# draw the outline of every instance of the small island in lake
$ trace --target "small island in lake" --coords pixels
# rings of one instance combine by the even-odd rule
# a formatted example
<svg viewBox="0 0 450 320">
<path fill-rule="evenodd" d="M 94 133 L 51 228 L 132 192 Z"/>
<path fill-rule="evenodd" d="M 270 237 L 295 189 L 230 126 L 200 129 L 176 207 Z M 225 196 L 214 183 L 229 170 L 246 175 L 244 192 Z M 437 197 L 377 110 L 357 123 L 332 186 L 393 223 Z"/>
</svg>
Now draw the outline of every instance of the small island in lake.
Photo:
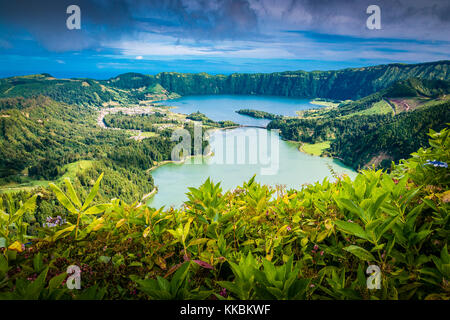
<svg viewBox="0 0 450 320">
<path fill-rule="evenodd" d="M 236 111 L 236 113 L 243 115 L 246 115 L 254 118 L 261 119 L 270 119 L 268 120 L 282 119 L 283 117 L 284 116 L 273 114 L 268 112 L 250 109 L 241 109 Z"/>
</svg>

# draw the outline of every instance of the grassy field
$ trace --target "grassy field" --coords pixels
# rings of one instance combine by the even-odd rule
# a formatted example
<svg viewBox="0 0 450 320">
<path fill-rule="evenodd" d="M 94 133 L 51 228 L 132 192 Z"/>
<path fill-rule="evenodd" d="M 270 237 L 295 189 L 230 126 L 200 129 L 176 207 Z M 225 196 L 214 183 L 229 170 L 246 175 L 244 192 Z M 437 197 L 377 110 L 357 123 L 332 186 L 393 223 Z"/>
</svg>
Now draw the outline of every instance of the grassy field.
<svg viewBox="0 0 450 320">
<path fill-rule="evenodd" d="M 374 103 L 370 108 L 353 113 L 341 117 L 339 118 L 344 119 L 357 115 L 367 115 L 384 114 L 391 113 L 393 114 L 394 112 L 392 108 L 386 101 L 382 100 L 381 101 Z"/>
<path fill-rule="evenodd" d="M 0 186 L 0 193 L 5 193 L 23 191 L 30 191 L 36 188 L 41 187 L 48 187 L 49 183 L 55 181 L 41 180 L 34 180 L 25 176 L 23 183 L 13 183 L 6 185 Z M 63 168 L 65 171 L 64 175 L 59 178 L 56 182 L 62 182 L 65 178 L 69 178 L 72 180 L 76 177 L 77 173 L 81 172 L 91 167 L 95 161 L 87 160 L 81 160 L 67 165 L 66 164 Z"/>
<path fill-rule="evenodd" d="M 76 176 L 76 174 L 85 170 L 91 167 L 95 161 L 89 160 L 81 160 L 76 162 L 65 165 L 62 169 L 66 171 L 62 177 L 58 179 L 58 181 L 62 181 L 63 179 L 67 177 L 71 179 L 72 181 Z"/>
<path fill-rule="evenodd" d="M 319 156 L 323 153 L 324 150 L 330 147 L 330 141 L 323 141 L 325 142 L 321 142 L 313 144 L 303 143 L 303 144 L 300 148 L 301 151 L 312 155 Z"/>
<path fill-rule="evenodd" d="M 311 101 L 310 100 L 310 104 L 323 106 L 330 107 L 335 107 L 339 105 L 341 103 L 339 102 L 326 101 L 324 100 L 319 99 L 315 99 Z"/>
</svg>

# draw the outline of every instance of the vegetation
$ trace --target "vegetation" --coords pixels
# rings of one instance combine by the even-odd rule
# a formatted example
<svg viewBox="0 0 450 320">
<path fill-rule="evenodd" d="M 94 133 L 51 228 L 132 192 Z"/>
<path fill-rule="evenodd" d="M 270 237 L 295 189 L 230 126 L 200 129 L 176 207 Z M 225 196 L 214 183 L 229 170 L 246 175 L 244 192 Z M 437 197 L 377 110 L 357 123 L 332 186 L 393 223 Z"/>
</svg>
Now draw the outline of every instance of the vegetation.
<svg viewBox="0 0 450 320">
<path fill-rule="evenodd" d="M 393 167 L 390 173 L 376 169 L 364 170 L 352 181 L 346 176 L 305 186 L 300 190 L 274 189 L 257 183 L 254 178 L 232 191 L 222 192 L 220 185 L 208 180 L 199 188 L 190 188 L 185 206 L 180 209 L 156 209 L 116 199 L 98 204 L 97 191 L 103 187 L 101 174 L 85 197 L 76 193 L 81 191 L 66 180 L 62 186 L 51 185 L 63 210 L 54 213 L 44 225 L 31 228 L 37 201 L 44 195 L 32 193 L 19 202 L 10 196 L 0 202 L 0 299 L 313 299 L 449 299 L 450 256 L 448 249 L 449 230 L 450 132 L 447 127 L 440 132 L 430 132 L 430 149 L 420 149 L 408 159 Z M 71 290 L 66 287 L 68 267 L 74 265 L 80 268 L 81 290 Z"/>
<path fill-rule="evenodd" d="M 413 79 L 398 82 L 390 87 L 356 101 L 342 103 L 337 107 L 332 107 L 302 112 L 300 118 L 287 118 L 270 121 L 268 129 L 280 129 L 283 137 L 289 140 L 298 141 L 308 144 L 317 144 L 327 141 L 331 141 L 330 148 L 323 150 L 323 154 L 327 154 L 339 158 L 346 164 L 356 169 L 374 164 L 383 168 L 389 168 L 392 161 L 398 162 L 420 147 L 427 145 L 427 133 L 429 129 L 442 130 L 450 120 L 450 101 L 447 96 L 450 91 L 450 81 Z M 402 109 L 395 107 L 394 101 L 407 107 Z M 405 99 L 420 99 L 412 108 L 412 101 Z M 406 93 L 408 97 L 398 97 Z"/>
<path fill-rule="evenodd" d="M 223 127 L 221 128 L 227 127 L 231 127 L 239 125 L 231 121 L 219 121 L 217 122 L 210 119 L 205 115 L 199 111 L 192 113 L 185 118 L 195 121 L 202 122 L 203 125 L 206 125 L 212 127 Z"/>
<path fill-rule="evenodd" d="M 324 72 L 295 72 L 221 75 L 162 73 L 155 76 L 127 73 L 108 80 L 76 79 L 56 79 L 47 74 L 0 79 L 0 299 L 387 299 L 449 299 L 449 170 L 449 100 L 448 61 L 414 65 L 399 64 Z M 199 112 L 175 118 L 166 111 L 142 115 L 108 114 L 102 120 L 111 130 L 98 127 L 98 107 L 146 105 L 183 94 L 218 94 L 222 93 L 317 97 L 329 107 L 302 112 L 299 118 L 278 118 L 274 115 L 253 110 L 239 110 L 257 117 L 274 117 L 268 128 L 280 128 L 284 138 L 301 142 L 305 151 L 316 154 L 323 153 L 338 157 L 354 167 L 375 166 L 360 172 L 354 180 L 338 176 L 295 190 L 260 185 L 254 178 L 232 191 L 223 192 L 219 184 L 208 180 L 198 188 L 189 188 L 188 200 L 181 209 L 150 208 L 141 203 L 143 196 L 155 190 L 149 168 L 168 159 L 176 142 L 170 139 L 173 128 L 185 128 L 193 135 L 194 121 L 201 121 L 205 128 L 235 126 L 231 121 L 214 122 Z M 71 266 L 79 266 L 81 273 L 81 290 L 70 290 L 66 285 Z M 369 289 L 367 279 L 374 265 L 380 269 L 380 291 Z M 425 150 L 430 127 L 430 147 Z M 140 139 L 129 139 L 138 130 Z M 335 99 L 354 99 L 335 104 Z M 417 149 L 409 160 L 401 160 Z M 376 166 L 390 169 L 377 171 Z"/>
<path fill-rule="evenodd" d="M 313 144 L 311 144 L 303 143 L 301 147 L 301 151 L 313 155 L 318 156 L 322 155 L 325 150 L 329 148 L 330 148 L 330 142 L 328 141 L 323 141 L 325 142 L 320 142 Z"/>
<path fill-rule="evenodd" d="M 332 107 L 337 106 L 342 102 L 339 100 L 328 99 L 320 98 L 315 98 L 309 103 L 316 105 L 328 107 Z"/>
<path fill-rule="evenodd" d="M 167 124 L 174 125 L 183 126 L 180 122 L 174 119 L 170 119 L 164 114 L 156 112 L 155 114 L 148 115 L 144 114 L 140 115 L 134 115 L 132 116 L 123 114 L 122 112 L 118 112 L 120 113 L 106 115 L 103 119 L 104 122 L 107 127 L 124 129 L 139 130 L 146 132 L 156 132 L 160 131 L 158 124 Z"/>
<path fill-rule="evenodd" d="M 248 109 L 241 109 L 237 111 L 236 112 L 236 113 L 249 116 L 253 118 L 262 119 L 268 119 L 272 120 L 276 119 L 280 119 L 284 118 L 282 116 L 263 111 Z"/>
<path fill-rule="evenodd" d="M 47 97 L 40 96 L 31 99 L 16 98 L 0 99 L 0 105 L 18 105 L 20 109 L 6 108 L 0 112 L 0 151 L 3 155 L 0 159 L 0 192 L 27 191 L 36 188 L 45 196 L 41 198 L 37 211 L 36 221 L 41 223 L 56 210 L 60 210 L 54 197 L 47 189 L 50 182 L 59 182 L 68 177 L 84 196 L 100 174 L 104 172 L 103 186 L 99 193 L 99 201 L 120 197 L 124 201 L 136 200 L 154 189 L 152 175 L 146 171 L 156 163 L 170 159 L 171 151 L 176 142 L 170 140 L 170 133 L 163 130 L 158 137 L 150 137 L 140 141 L 132 140 L 128 132 L 117 130 L 107 130 L 99 128 L 96 123 L 97 113 L 95 109 L 85 106 L 69 105 L 57 102 Z M 13 194 L 19 200 L 23 200 L 23 194 Z M 193 130 L 186 125 L 189 130 Z"/>
<path fill-rule="evenodd" d="M 183 74 L 172 72 L 164 72 L 155 76 L 155 80 L 170 92 L 176 92 L 181 95 L 218 94 L 250 94 L 284 96 L 310 98 L 324 98 L 336 100 L 355 99 L 361 98 L 386 88 L 398 81 L 416 77 L 423 79 L 431 79 L 449 80 L 448 73 L 450 61 L 439 61 L 435 62 L 409 65 L 405 64 L 393 64 L 359 68 L 351 68 L 333 71 L 315 71 L 311 72 L 299 71 L 278 72 L 267 74 L 252 74 L 210 75 L 205 73 L 193 74 Z"/>
</svg>

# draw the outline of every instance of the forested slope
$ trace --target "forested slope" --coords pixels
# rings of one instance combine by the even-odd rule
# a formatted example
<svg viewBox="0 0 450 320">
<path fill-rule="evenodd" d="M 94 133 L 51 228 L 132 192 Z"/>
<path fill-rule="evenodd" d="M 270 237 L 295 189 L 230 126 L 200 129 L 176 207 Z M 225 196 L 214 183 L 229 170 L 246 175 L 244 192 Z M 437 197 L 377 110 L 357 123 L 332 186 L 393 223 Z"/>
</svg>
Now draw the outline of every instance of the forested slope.
<svg viewBox="0 0 450 320">
<path fill-rule="evenodd" d="M 92 178 L 97 177 L 100 172 L 108 172 L 109 187 L 104 190 L 108 196 L 120 196 L 130 199 L 149 192 L 153 189 L 153 181 L 150 174 L 145 172 L 155 162 L 169 159 L 174 143 L 164 136 L 145 139 L 139 142 L 131 139 L 129 134 L 120 131 L 105 130 L 98 127 L 95 121 L 97 112 L 90 107 L 71 105 L 57 102 L 47 97 L 41 96 L 31 99 L 18 99 L 14 104 L 14 98 L 10 98 L 6 102 L 0 99 L 0 106 L 18 105 L 20 109 L 8 108 L 0 112 L 0 152 L 2 156 L 0 160 L 0 184 L 22 183 L 27 182 L 31 179 L 40 180 L 53 180 L 65 175 L 71 164 L 81 161 L 91 161 L 89 167 L 81 174 L 77 174 L 80 181 L 89 185 Z"/>
<path fill-rule="evenodd" d="M 371 67 L 346 69 L 334 71 L 315 71 L 311 72 L 297 71 L 280 72 L 267 74 L 232 74 L 228 76 L 220 75 L 215 76 L 202 73 L 197 74 L 161 73 L 155 76 L 159 83 L 167 90 L 182 95 L 213 94 L 253 94 L 313 98 L 317 97 L 343 100 L 360 98 L 385 88 L 397 81 L 415 77 L 426 79 L 448 80 L 450 76 L 450 61 L 435 62 L 411 65 L 399 64 L 382 65 Z"/>
<path fill-rule="evenodd" d="M 391 161 L 397 161 L 406 157 L 412 152 L 422 146 L 427 146 L 427 133 L 429 129 L 442 130 L 450 120 L 450 81 L 412 78 L 406 80 L 398 81 L 391 86 L 380 91 L 358 100 L 341 104 L 337 107 L 332 107 L 309 111 L 305 111 L 300 118 L 277 119 L 268 124 L 268 129 L 280 129 L 282 135 L 285 139 L 314 144 L 325 141 L 330 141 L 331 145 L 326 154 L 336 157 L 356 169 L 372 164 L 386 168 L 390 167 Z"/>
<path fill-rule="evenodd" d="M 359 68 L 351 68 L 333 71 L 288 71 L 284 72 L 247 74 L 239 73 L 228 75 L 211 75 L 204 73 L 193 74 L 187 73 L 163 72 L 153 76 L 136 73 L 126 73 L 107 80 L 79 79 L 56 79 L 48 74 L 35 75 L 0 79 L 0 97 L 32 97 L 41 94 L 48 96 L 57 101 L 87 105 L 99 105 L 110 102 L 132 103 L 147 99 L 150 94 L 161 98 L 174 96 L 174 94 L 187 95 L 220 94 L 250 94 L 313 98 L 318 97 L 343 100 L 348 99 L 358 99 L 388 87 L 397 81 L 415 77 L 427 80 L 450 80 L 450 60 L 419 64 L 393 64 Z"/>
</svg>

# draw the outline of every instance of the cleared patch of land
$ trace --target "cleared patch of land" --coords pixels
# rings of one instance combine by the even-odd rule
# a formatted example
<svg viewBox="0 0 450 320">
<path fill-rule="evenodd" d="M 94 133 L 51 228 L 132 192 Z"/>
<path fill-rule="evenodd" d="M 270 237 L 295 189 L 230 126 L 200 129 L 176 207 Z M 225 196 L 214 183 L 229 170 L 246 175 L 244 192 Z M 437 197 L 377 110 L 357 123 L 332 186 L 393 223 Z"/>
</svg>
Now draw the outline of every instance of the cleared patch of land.
<svg viewBox="0 0 450 320">
<path fill-rule="evenodd" d="M 357 116 L 369 115 L 394 113 L 394 111 L 390 105 L 389 104 L 389 103 L 384 100 L 380 100 L 372 105 L 370 108 L 366 109 L 340 117 L 341 119 L 345 119 L 354 116 L 359 115 Z"/>
<path fill-rule="evenodd" d="M 63 181 L 65 178 L 69 178 L 73 181 L 77 174 L 91 167 L 95 162 L 91 160 L 81 160 L 73 163 L 68 164 L 63 167 L 64 174 L 58 179 L 54 181 L 42 180 L 36 180 L 26 177 L 22 183 L 12 183 L 4 185 L 0 188 L 0 193 L 5 193 L 23 191 L 30 191 L 36 188 L 41 187 L 47 188 L 50 182 L 54 182 L 58 183 Z"/>
<path fill-rule="evenodd" d="M 342 102 L 338 101 L 334 101 L 323 99 L 317 98 L 310 101 L 310 104 L 323 106 L 330 107 L 336 107 Z"/>
<path fill-rule="evenodd" d="M 313 155 L 318 156 L 323 155 L 321 154 L 325 151 L 324 150 L 330 147 L 330 141 L 323 141 L 325 142 L 320 142 L 313 144 L 303 143 L 301 147 L 300 146 L 300 151 Z"/>
</svg>

